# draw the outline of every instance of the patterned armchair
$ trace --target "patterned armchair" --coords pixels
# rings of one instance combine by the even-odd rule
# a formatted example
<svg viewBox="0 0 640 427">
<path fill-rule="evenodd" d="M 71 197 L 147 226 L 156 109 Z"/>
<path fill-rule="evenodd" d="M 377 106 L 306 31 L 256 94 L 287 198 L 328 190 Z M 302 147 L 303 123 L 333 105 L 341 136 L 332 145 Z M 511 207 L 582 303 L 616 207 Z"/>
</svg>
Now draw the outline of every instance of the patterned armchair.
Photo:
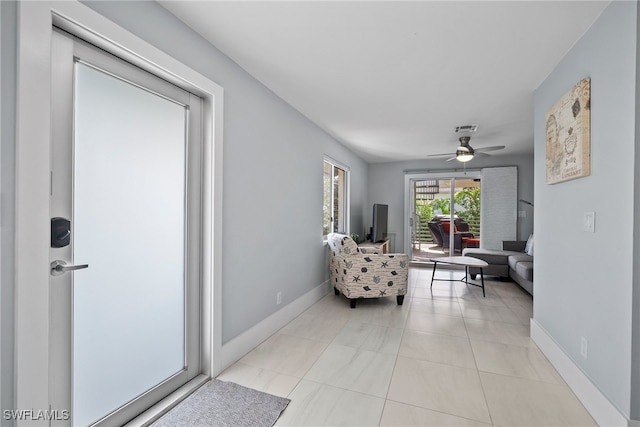
<svg viewBox="0 0 640 427">
<path fill-rule="evenodd" d="M 355 309 L 357 298 L 375 298 L 387 296 L 396 296 L 398 306 L 403 304 L 404 296 L 407 292 L 408 264 L 408 258 L 406 254 L 378 254 L 371 250 L 366 251 L 361 248 L 348 236 L 343 234 L 332 233 L 327 236 L 330 250 L 330 259 L 331 281 L 336 295 L 343 294 L 350 299 L 351 307 Z"/>
</svg>

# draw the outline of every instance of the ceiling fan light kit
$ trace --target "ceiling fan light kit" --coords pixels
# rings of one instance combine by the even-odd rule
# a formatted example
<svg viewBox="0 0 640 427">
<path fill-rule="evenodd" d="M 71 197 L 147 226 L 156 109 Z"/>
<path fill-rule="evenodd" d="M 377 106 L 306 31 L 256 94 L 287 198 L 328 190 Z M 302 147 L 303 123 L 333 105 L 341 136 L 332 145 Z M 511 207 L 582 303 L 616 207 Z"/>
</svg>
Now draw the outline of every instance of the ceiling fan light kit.
<svg viewBox="0 0 640 427">
<path fill-rule="evenodd" d="M 455 156 L 457 161 L 463 162 L 467 162 L 473 159 L 474 155 L 474 149 L 469 145 L 470 137 L 468 136 L 463 136 L 459 138 L 460 144 L 456 151 Z"/>
<path fill-rule="evenodd" d="M 467 147 L 463 146 L 459 146 L 455 154 L 456 156 L 456 160 L 460 161 L 461 162 L 467 162 L 473 159 L 474 155 L 472 151 Z"/>
</svg>

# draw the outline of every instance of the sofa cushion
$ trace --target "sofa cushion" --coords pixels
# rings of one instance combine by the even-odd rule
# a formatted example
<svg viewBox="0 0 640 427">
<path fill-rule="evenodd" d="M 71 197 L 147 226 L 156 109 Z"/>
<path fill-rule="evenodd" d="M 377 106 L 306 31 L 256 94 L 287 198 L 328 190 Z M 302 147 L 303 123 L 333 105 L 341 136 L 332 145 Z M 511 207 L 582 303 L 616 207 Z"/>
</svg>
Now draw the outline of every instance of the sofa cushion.
<svg viewBox="0 0 640 427">
<path fill-rule="evenodd" d="M 521 253 L 525 253 L 526 241 L 503 241 L 502 244 L 502 249 L 504 250 L 513 251 Z"/>
<path fill-rule="evenodd" d="M 499 265 L 508 265 L 509 256 L 514 255 L 518 255 L 522 253 L 517 252 L 498 250 L 487 249 L 477 248 L 465 248 L 463 251 L 463 256 L 468 256 L 480 259 L 485 261 L 490 264 Z"/>
<path fill-rule="evenodd" d="M 521 277 L 529 281 L 533 281 L 533 261 L 521 261 L 516 264 L 515 272 Z"/>
<path fill-rule="evenodd" d="M 510 268 L 511 268 L 516 271 L 516 265 L 521 262 L 533 262 L 533 257 L 529 255 L 522 253 L 521 253 L 509 256 L 508 263 Z"/>
</svg>

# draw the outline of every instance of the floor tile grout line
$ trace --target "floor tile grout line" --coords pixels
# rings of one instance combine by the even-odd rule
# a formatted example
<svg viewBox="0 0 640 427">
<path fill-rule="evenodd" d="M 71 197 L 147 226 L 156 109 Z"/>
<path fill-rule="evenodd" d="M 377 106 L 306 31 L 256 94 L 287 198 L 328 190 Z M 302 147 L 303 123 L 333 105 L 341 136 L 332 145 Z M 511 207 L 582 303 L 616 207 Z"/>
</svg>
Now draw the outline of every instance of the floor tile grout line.
<svg viewBox="0 0 640 427">
<path fill-rule="evenodd" d="M 485 388 L 481 378 L 480 372 L 483 372 L 479 369 L 478 362 L 476 352 L 473 347 L 471 343 L 471 338 L 468 329 L 467 320 L 472 320 L 474 319 L 464 315 L 464 311 L 462 305 L 466 302 L 462 302 L 459 298 L 457 301 L 462 314 L 463 323 L 466 333 L 466 337 L 468 344 L 471 349 L 474 359 L 475 370 L 480 386 L 482 390 L 484 400 L 491 423 L 491 425 L 494 425 L 493 417 L 492 415 Z M 496 295 L 499 299 L 505 306 L 511 312 L 517 317 L 510 308 L 510 305 L 505 302 L 499 294 Z M 496 321 L 498 322 L 507 324 L 512 325 L 516 325 L 513 323 Z M 480 319 L 476 319 L 484 321 L 491 322 L 494 320 Z M 481 306 L 478 302 L 477 305 Z M 482 305 L 485 307 L 488 305 Z M 521 323 L 516 324 L 520 325 Z"/>
<path fill-rule="evenodd" d="M 490 412 L 486 396 L 480 377 L 476 359 L 474 353 L 474 361 L 475 369 L 452 365 L 444 363 L 433 362 L 425 361 L 427 362 L 460 369 L 467 369 L 475 371 L 479 382 L 483 391 L 483 396 L 491 424 L 489 425 L 493 425 L 493 419 Z M 441 334 L 415 330 L 414 331 L 440 336 L 443 336 L 455 338 L 466 339 L 467 342 L 473 353 L 473 349 L 471 345 L 466 323 L 464 323 L 464 314 L 460 305 L 461 303 L 457 297 L 456 297 L 454 302 L 456 302 L 461 313 L 461 316 L 447 316 L 463 319 L 463 323 L 465 330 L 465 337 L 456 336 L 449 334 Z M 412 330 L 405 325 L 400 346 L 394 367 L 394 374 L 397 365 L 406 330 Z M 468 418 L 457 415 L 439 411 L 435 411 L 448 415 L 468 419 Z M 387 400 L 394 401 L 389 398 L 389 391 L 393 377 L 393 375 L 387 393 L 387 397 L 385 400 L 385 408 Z M 439 315 L 436 313 L 426 313 L 432 315 Z M 425 360 L 415 358 L 415 360 L 423 361 Z M 409 316 L 413 310 L 411 307 Z M 474 419 L 471 421 L 480 421 Z M 427 408 L 422 408 L 425 409 L 432 410 Z M 384 407 L 383 409 L 383 415 L 384 413 Z"/>
<path fill-rule="evenodd" d="M 328 349 L 336 340 L 342 330 L 346 327 L 349 322 L 357 322 L 363 324 L 368 324 L 360 319 L 348 319 L 342 327 L 340 332 L 337 333 L 333 339 L 329 342 L 318 356 L 314 362 L 299 380 L 296 386 L 303 380 L 312 382 L 340 389 L 347 391 L 385 400 L 387 399 L 382 397 L 375 395 L 349 389 L 305 378 L 310 371 L 318 362 Z M 378 351 L 368 350 L 357 347 L 340 344 L 335 344 L 353 349 L 359 352 L 364 351 L 388 355 L 388 353 L 382 353 Z M 389 329 L 400 329 L 404 332 L 404 328 L 393 328 L 380 325 L 375 325 L 373 326 Z M 292 391 L 288 394 L 290 394 L 295 390 L 295 386 Z M 391 373 L 393 376 L 393 368 Z M 405 320 L 405 326 L 406 324 L 406 318 Z M 395 361 L 394 363 L 394 369 L 395 367 Z M 396 359 L 397 357 L 397 352 L 396 353 Z M 388 387 L 387 388 L 387 394 L 388 392 Z"/>
<path fill-rule="evenodd" d="M 463 419 L 478 423 L 489 425 L 493 425 L 493 423 L 488 424 L 482 421 L 472 418 L 466 417 L 461 415 L 449 413 L 441 410 L 433 409 L 424 407 L 409 403 L 399 401 L 392 399 L 386 399 L 386 401 L 392 402 L 412 407 L 413 408 L 430 411 L 445 415 Z"/>
<path fill-rule="evenodd" d="M 478 364 L 477 356 L 473 346 L 471 342 L 471 338 L 468 331 L 466 322 L 463 322 L 465 327 L 465 331 L 467 332 L 467 338 L 469 346 L 473 355 L 475 367 L 476 367 L 476 372 L 477 376 L 483 395 L 484 400 L 487 410 L 488 415 L 491 422 L 489 423 L 493 426 L 494 425 L 493 416 L 491 412 L 491 408 L 489 404 L 485 388 L 480 375 L 480 370 Z"/>
<path fill-rule="evenodd" d="M 296 383 L 296 385 L 292 388 L 287 397 L 291 399 L 291 396 L 301 383 L 304 379 L 305 377 L 326 351 L 327 349 L 335 339 L 337 335 L 329 342 L 319 354 L 313 364 L 311 364 L 304 374 L 300 377 Z M 343 324 L 343 329 L 346 324 L 346 322 L 344 326 Z M 289 323 L 285 325 L 286 327 Z M 318 303 L 316 301 L 316 303 L 314 305 Z M 308 381 L 310 380 L 306 380 L 304 381 Z"/>
<path fill-rule="evenodd" d="M 302 378 L 299 380 L 313 383 L 322 386 L 324 386 L 356 394 L 372 398 L 386 401 L 385 397 L 378 396 L 360 391 L 351 390 L 347 388 L 334 385 L 321 382 L 314 380 Z"/>
<path fill-rule="evenodd" d="M 395 357 L 394 364 L 391 372 L 391 376 L 389 380 L 382 410 L 380 414 L 380 418 L 378 422 L 378 426 L 381 425 L 384 414 L 389 398 L 389 394 L 391 386 L 396 370 L 399 356 L 407 327 L 408 319 L 411 313 L 411 307 L 409 307 L 408 313 L 405 319 L 400 340 L 397 351 Z"/>
<path fill-rule="evenodd" d="M 545 381 L 540 379 L 536 379 L 532 378 L 506 374 L 502 373 L 494 372 L 483 370 L 478 370 L 479 373 L 493 375 L 507 378 L 520 380 L 533 382 L 547 385 L 558 386 L 567 389 L 573 393 L 573 392 L 565 382 L 560 384 L 555 382 Z"/>
</svg>

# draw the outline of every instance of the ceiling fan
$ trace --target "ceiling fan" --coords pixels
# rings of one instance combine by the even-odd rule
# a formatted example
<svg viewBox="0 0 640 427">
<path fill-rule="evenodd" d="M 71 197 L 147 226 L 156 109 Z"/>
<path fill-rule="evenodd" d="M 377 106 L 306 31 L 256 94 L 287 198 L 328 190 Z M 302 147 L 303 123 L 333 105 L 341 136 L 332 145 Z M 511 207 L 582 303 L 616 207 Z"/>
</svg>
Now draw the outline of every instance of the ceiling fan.
<svg viewBox="0 0 640 427">
<path fill-rule="evenodd" d="M 476 149 L 470 146 L 469 142 L 471 138 L 470 136 L 463 136 L 459 138 L 460 144 L 455 153 L 448 153 L 429 155 L 429 157 L 452 156 L 445 161 L 457 160 L 461 162 L 467 162 L 471 160 L 476 156 L 480 155 L 485 156 L 490 156 L 485 152 L 500 150 L 505 148 L 504 144 L 503 146 L 494 146 L 484 147 Z"/>
</svg>

